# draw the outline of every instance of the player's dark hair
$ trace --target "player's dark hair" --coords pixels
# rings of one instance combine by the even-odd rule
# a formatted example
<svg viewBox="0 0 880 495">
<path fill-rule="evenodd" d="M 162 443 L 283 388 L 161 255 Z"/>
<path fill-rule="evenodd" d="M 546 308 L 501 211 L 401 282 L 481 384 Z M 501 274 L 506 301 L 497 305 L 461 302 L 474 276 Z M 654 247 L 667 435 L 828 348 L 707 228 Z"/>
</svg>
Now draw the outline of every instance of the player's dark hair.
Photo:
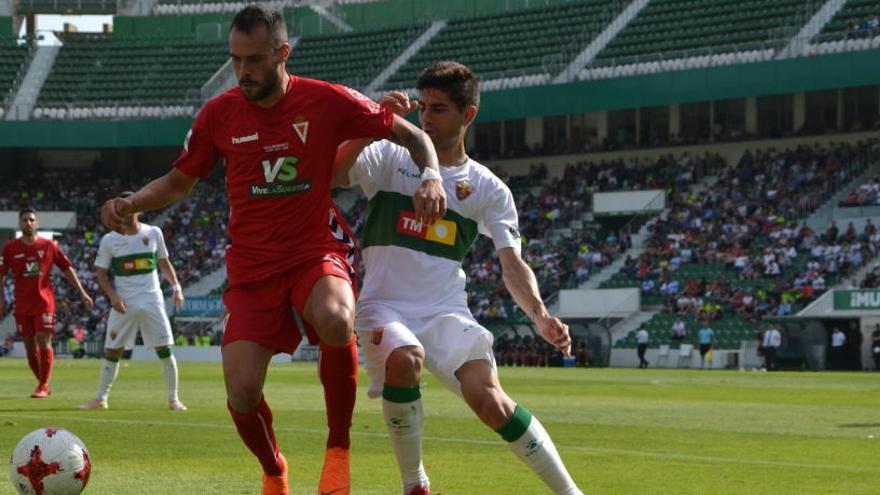
<svg viewBox="0 0 880 495">
<path fill-rule="evenodd" d="M 261 26 L 265 26 L 269 34 L 273 46 L 276 50 L 282 46 L 282 44 L 288 41 L 287 27 L 284 19 L 280 11 L 267 5 L 258 3 L 249 5 L 238 12 L 231 22 L 230 31 L 234 29 L 244 33 L 251 34 Z"/>
<path fill-rule="evenodd" d="M 36 210 L 32 207 L 29 206 L 24 208 L 19 212 L 19 219 L 21 219 L 25 214 L 32 213 L 36 216 Z"/>
<path fill-rule="evenodd" d="M 440 90 L 448 94 L 450 98 L 457 106 L 460 111 L 471 105 L 479 108 L 480 97 L 478 79 L 472 70 L 463 64 L 453 61 L 441 61 L 425 69 L 417 82 L 417 89 L 421 91 L 425 89 L 435 89 Z"/>
</svg>

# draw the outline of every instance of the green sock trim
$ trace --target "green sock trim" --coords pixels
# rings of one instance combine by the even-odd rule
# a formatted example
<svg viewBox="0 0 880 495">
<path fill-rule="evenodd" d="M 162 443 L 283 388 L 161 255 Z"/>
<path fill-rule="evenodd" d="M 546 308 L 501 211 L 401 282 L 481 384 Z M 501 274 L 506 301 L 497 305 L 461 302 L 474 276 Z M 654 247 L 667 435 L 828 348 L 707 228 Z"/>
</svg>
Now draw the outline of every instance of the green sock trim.
<svg viewBox="0 0 880 495">
<path fill-rule="evenodd" d="M 496 431 L 505 441 L 509 443 L 517 440 L 525 434 L 532 420 L 532 415 L 524 406 L 517 405 L 515 410 L 508 422 Z"/>
<path fill-rule="evenodd" d="M 156 352 L 157 356 L 161 359 L 165 359 L 171 356 L 172 354 L 171 348 L 166 348 L 162 350 L 156 350 Z"/>
<path fill-rule="evenodd" d="M 404 387 L 398 387 L 387 385 L 384 385 L 382 396 L 386 400 L 396 403 L 407 403 L 415 401 L 421 398 L 420 390 L 418 386 Z"/>
<path fill-rule="evenodd" d="M 116 363 L 119 361 L 119 357 L 115 357 L 105 356 L 105 360 L 111 362 Z"/>
</svg>

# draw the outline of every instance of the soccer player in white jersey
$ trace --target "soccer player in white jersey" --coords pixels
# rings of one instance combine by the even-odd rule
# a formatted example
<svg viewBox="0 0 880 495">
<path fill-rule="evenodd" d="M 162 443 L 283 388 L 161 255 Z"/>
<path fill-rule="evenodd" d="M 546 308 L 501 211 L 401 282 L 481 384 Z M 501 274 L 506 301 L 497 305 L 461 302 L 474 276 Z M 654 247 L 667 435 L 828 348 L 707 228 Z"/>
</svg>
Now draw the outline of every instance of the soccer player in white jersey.
<svg viewBox="0 0 880 495">
<path fill-rule="evenodd" d="M 467 307 L 464 273 L 460 264 L 478 233 L 491 237 L 500 259 L 506 288 L 545 338 L 559 350 L 569 355 L 571 343 L 567 326 L 548 312 L 540 296 L 533 270 L 521 259 L 518 217 L 512 195 L 503 182 L 465 154 L 464 137 L 478 110 L 479 98 L 477 79 L 471 70 L 462 64 L 446 61 L 427 68 L 418 80 L 420 125 L 432 140 L 441 163 L 440 172 L 447 198 L 447 215 L 432 225 L 417 222 L 411 198 L 423 180 L 435 179 L 430 170 L 421 174 L 404 149 L 391 142 L 351 141 L 338 151 L 334 181 L 341 186 L 360 185 L 369 199 L 362 242 L 366 275 L 357 306 L 356 329 L 359 334 L 371 382 L 369 396 L 383 398 L 383 413 L 400 470 L 404 495 L 430 494 L 429 482 L 422 463 L 421 440 L 423 425 L 423 412 L 419 382 L 423 364 L 447 387 L 465 400 L 481 420 L 506 440 L 513 452 L 556 494 L 581 494 L 559 456 L 551 438 L 533 415 L 501 390 L 492 350 L 493 334 L 478 324 Z M 417 107 L 401 92 L 391 92 L 381 103 L 405 114 Z"/>
<path fill-rule="evenodd" d="M 97 394 L 95 398 L 79 406 L 80 409 L 106 409 L 110 389 L 118 374 L 120 358 L 126 348 L 132 348 L 139 330 L 146 346 L 154 347 L 162 365 L 162 374 L 167 387 L 169 409 L 181 411 L 188 408 L 178 399 L 178 371 L 176 361 L 171 349 L 173 339 L 157 272 L 157 267 L 173 287 L 173 302 L 179 308 L 183 307 L 184 297 L 173 266 L 170 261 L 162 232 L 159 228 L 139 222 L 137 213 L 126 217 L 124 233 L 109 232 L 101 239 L 95 264 L 98 283 L 110 299 L 112 308 L 108 320 L 105 341 L 105 359 L 101 367 Z M 109 280 L 108 273 L 112 269 L 114 276 L 114 284 Z M 123 198 L 133 193 L 123 193 Z"/>
</svg>

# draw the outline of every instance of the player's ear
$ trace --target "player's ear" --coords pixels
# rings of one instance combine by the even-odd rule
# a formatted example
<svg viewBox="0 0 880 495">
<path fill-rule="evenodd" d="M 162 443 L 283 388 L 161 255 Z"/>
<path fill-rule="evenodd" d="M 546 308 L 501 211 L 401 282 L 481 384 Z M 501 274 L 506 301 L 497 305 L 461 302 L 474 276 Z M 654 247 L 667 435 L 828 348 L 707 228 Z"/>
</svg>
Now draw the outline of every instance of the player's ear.
<svg viewBox="0 0 880 495">
<path fill-rule="evenodd" d="M 275 61 L 278 63 L 285 63 L 289 56 L 291 52 L 291 45 L 287 42 L 285 42 L 278 48 L 277 53 L 278 59 Z"/>
<path fill-rule="evenodd" d="M 465 107 L 464 114 L 464 122 L 465 126 L 470 126 L 473 122 L 477 114 L 478 110 L 475 105 L 469 105 Z"/>
</svg>

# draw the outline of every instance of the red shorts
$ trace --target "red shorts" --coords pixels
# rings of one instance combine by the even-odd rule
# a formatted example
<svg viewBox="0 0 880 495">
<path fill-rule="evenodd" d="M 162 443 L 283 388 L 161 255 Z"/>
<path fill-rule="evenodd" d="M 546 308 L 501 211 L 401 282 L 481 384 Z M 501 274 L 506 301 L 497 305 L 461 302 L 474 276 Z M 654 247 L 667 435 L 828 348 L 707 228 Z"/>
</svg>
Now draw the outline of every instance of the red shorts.
<svg viewBox="0 0 880 495">
<path fill-rule="evenodd" d="M 33 336 L 37 333 L 54 333 L 54 321 L 55 323 L 54 313 L 45 313 L 36 315 L 15 315 L 15 318 L 19 335 L 24 336 Z"/>
<path fill-rule="evenodd" d="M 348 281 L 351 287 L 351 267 L 344 257 L 331 252 L 315 261 L 301 264 L 287 271 L 262 280 L 247 283 L 228 288 L 225 292 L 223 298 L 226 309 L 222 346 L 240 340 L 254 342 L 278 352 L 293 353 L 302 339 L 293 311 L 302 315 L 308 298 L 316 282 L 324 276 L 335 276 Z M 318 337 L 311 325 L 303 320 L 306 334 L 311 343 L 318 343 Z"/>
</svg>

